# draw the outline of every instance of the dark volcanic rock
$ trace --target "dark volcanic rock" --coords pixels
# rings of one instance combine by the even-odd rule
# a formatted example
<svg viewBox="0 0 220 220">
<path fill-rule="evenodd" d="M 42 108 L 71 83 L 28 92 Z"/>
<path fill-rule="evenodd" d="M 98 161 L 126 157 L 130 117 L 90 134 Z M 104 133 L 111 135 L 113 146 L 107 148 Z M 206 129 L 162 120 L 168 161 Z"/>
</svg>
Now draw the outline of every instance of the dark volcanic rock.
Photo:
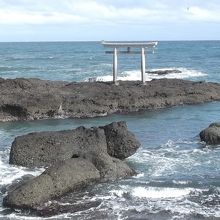
<svg viewBox="0 0 220 220">
<path fill-rule="evenodd" d="M 49 166 L 57 162 L 72 158 L 84 157 L 88 154 L 93 153 L 99 153 L 107 150 L 106 140 L 105 135 L 103 129 L 95 128 L 86 129 L 85 127 L 79 127 L 76 129 L 72 130 L 49 132 L 41 132 L 31 133 L 20 137 L 16 137 L 12 145 L 10 153 L 10 158 L 9 163 L 13 164 L 27 167 L 44 166 Z"/>
<path fill-rule="evenodd" d="M 114 122 L 110 124 L 103 127 L 105 133 L 107 144 L 108 154 L 112 156 L 120 159 L 124 159 L 134 154 L 140 145 L 140 144 L 136 139 L 132 133 L 127 130 L 127 127 L 125 122 Z"/>
<path fill-rule="evenodd" d="M 36 208 L 41 205 L 45 202 L 52 198 L 60 196 L 69 191 L 84 187 L 94 181 L 99 181 L 100 177 L 99 172 L 93 164 L 87 160 L 80 158 L 73 158 L 68 160 L 60 162 L 46 170 L 46 171 L 39 176 L 27 182 L 9 193 L 4 199 L 3 203 L 7 206 L 21 208 Z"/>
<path fill-rule="evenodd" d="M 160 75 L 165 75 L 173 73 L 181 73 L 181 71 L 177 69 L 169 69 L 167 70 L 160 70 L 150 71 L 146 71 L 146 73 Z"/>
<path fill-rule="evenodd" d="M 4 79 L 0 78 L 0 121 L 21 120 L 29 120 L 46 118 L 67 117 L 90 117 L 101 116 L 117 112 L 126 112 L 137 111 L 145 109 L 152 109 L 165 107 L 184 104 L 193 104 L 220 99 L 220 84 L 215 83 L 197 82 L 175 79 L 167 79 L 153 80 L 144 86 L 139 82 L 122 82 L 117 86 L 109 82 L 90 82 L 72 83 L 57 81 L 50 81 L 35 79 Z"/>
<path fill-rule="evenodd" d="M 18 186 L 10 191 L 4 200 L 4 205 L 12 207 L 27 208 L 36 209 L 44 203 L 51 199 L 58 197 L 71 190 L 80 189 L 92 182 L 97 181 L 101 182 L 134 175 L 135 171 L 128 166 L 125 162 L 114 157 L 125 158 L 135 153 L 140 144 L 135 138 L 133 134 L 128 131 L 125 122 L 115 122 L 111 124 L 101 127 L 86 128 L 82 127 L 72 130 L 53 132 L 46 132 L 32 133 L 16 138 L 12 145 L 10 156 L 10 163 L 27 167 L 40 166 L 48 167 L 44 173 L 37 177 Z"/>
<path fill-rule="evenodd" d="M 208 144 L 212 145 L 216 145 L 220 144 L 220 123 L 211 123 L 209 127 L 200 132 L 200 136 L 201 140 L 207 143 Z"/>
<path fill-rule="evenodd" d="M 120 165 L 121 161 L 115 158 L 123 159 L 128 157 L 135 153 L 140 144 L 132 133 L 127 130 L 126 122 L 113 122 L 111 124 L 97 128 L 96 127 L 90 128 L 80 127 L 72 130 L 48 132 L 42 132 L 32 133 L 15 138 L 11 148 L 9 162 L 12 164 L 28 167 L 43 166 L 49 166 L 59 161 L 62 161 L 67 159 L 81 157 L 88 158 L 96 163 L 98 161 L 103 164 L 112 163 L 113 159 L 115 165 Z"/>
</svg>

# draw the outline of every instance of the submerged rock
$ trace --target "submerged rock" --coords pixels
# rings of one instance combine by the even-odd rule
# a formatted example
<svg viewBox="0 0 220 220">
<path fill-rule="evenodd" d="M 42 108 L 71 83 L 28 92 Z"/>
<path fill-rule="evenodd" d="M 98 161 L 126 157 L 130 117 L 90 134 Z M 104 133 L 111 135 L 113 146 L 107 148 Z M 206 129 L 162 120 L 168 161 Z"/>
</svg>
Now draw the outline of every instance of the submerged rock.
<svg viewBox="0 0 220 220">
<path fill-rule="evenodd" d="M 117 158 L 123 159 L 134 154 L 140 145 L 133 134 L 127 130 L 126 122 L 114 122 L 106 126 L 89 128 L 80 127 L 73 130 L 49 132 L 32 133 L 15 138 L 15 140 L 12 144 L 10 155 L 10 163 L 13 164 L 29 167 L 41 166 L 48 167 L 41 175 L 20 185 L 16 188 L 10 191 L 4 200 L 4 205 L 12 207 L 23 208 L 28 208 L 35 209 L 51 199 L 60 196 L 69 191 L 82 188 L 87 185 L 95 181 L 102 182 L 134 175 L 135 171 L 129 167 L 126 163 Z"/>
<path fill-rule="evenodd" d="M 213 123 L 209 125 L 210 126 L 199 133 L 201 134 L 199 134 L 202 141 L 206 142 L 208 144 L 212 145 L 216 145 L 220 144 L 220 123 Z"/>
<path fill-rule="evenodd" d="M 100 200 L 90 201 L 89 202 L 81 201 L 78 203 L 69 203 L 66 202 L 63 204 L 62 205 L 55 201 L 52 203 L 47 205 L 40 208 L 35 211 L 36 215 L 44 217 L 50 217 L 55 215 L 59 215 L 63 213 L 72 213 L 84 211 L 91 209 L 97 208 L 102 202 L 101 199 Z"/>
<path fill-rule="evenodd" d="M 153 80 L 144 85 L 140 82 L 130 81 L 122 82 L 117 86 L 109 82 L 90 82 L 72 83 L 61 81 L 51 81 L 36 79 L 4 79 L 0 78 L 0 121 L 25 120 L 31 120 L 47 118 L 68 117 L 90 117 L 103 116 L 118 112 L 129 112 L 147 109 L 153 109 L 166 107 L 185 104 L 194 104 L 214 100 L 220 100 L 220 84 L 203 82 L 195 82 L 177 79 L 165 79 Z"/>
</svg>

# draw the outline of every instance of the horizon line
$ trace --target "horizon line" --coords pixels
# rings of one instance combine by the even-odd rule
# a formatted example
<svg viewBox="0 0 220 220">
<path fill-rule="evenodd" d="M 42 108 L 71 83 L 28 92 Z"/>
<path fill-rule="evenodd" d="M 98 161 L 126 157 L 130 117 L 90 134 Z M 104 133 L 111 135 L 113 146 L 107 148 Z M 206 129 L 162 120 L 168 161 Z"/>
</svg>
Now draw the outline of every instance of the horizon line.
<svg viewBox="0 0 220 220">
<path fill-rule="evenodd" d="M 0 43 L 59 43 L 68 42 L 66 43 L 77 42 L 75 43 L 80 42 L 78 43 L 83 42 L 81 43 L 86 42 L 101 42 L 104 40 L 44 40 L 46 41 L 42 40 L 38 41 L 32 40 L 34 41 L 0 41 Z M 204 39 L 206 40 L 202 39 L 196 39 L 191 40 L 144 40 L 145 41 L 149 41 L 149 42 L 153 41 L 162 42 L 185 42 L 194 41 L 192 42 L 199 41 L 220 41 L 220 39 Z M 119 40 L 122 41 L 130 41 L 130 40 Z M 141 41 L 139 42 L 144 41 L 142 40 L 135 40 L 136 41 Z M 116 40 L 109 40 L 112 41 L 118 41 Z M 133 41 L 132 39 L 131 42 L 132 41 Z"/>
</svg>

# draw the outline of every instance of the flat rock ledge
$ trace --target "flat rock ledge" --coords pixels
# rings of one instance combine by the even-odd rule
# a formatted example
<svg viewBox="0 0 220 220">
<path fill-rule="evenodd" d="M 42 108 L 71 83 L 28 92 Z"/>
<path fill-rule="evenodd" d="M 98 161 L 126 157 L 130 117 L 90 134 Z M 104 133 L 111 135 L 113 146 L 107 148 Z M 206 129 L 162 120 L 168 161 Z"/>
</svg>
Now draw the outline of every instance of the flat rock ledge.
<svg viewBox="0 0 220 220">
<path fill-rule="evenodd" d="M 108 114 L 123 112 L 132 112 L 149 109 L 154 109 L 167 107 L 186 104 L 195 104 L 215 100 L 220 100 L 220 84 L 204 82 L 196 82 L 177 79 L 163 79 L 153 80 L 144 85 L 139 82 L 131 81 L 122 82 L 117 86 L 109 82 L 82 82 L 78 83 L 74 82 L 71 83 L 62 81 L 51 81 L 36 79 L 26 79 L 22 78 L 16 79 L 6 79 L 0 78 L 0 121 L 26 120 L 30 120 L 52 118 L 64 118 L 73 117 L 78 118 L 104 116 Z"/>
<path fill-rule="evenodd" d="M 205 142 L 210 145 L 220 145 L 220 123 L 213 123 L 209 125 L 209 127 L 201 131 L 199 135 L 200 135 L 201 140 Z"/>
<path fill-rule="evenodd" d="M 140 145 L 133 134 L 127 130 L 126 122 L 120 122 L 114 122 L 106 126 L 89 128 L 79 127 L 73 130 L 50 132 L 31 133 L 23 136 L 17 137 L 12 144 L 10 155 L 10 164 L 20 165 L 27 167 L 46 167 L 46 170 L 39 176 L 27 181 L 23 184 L 20 184 L 16 187 L 11 187 L 3 201 L 4 205 L 9 207 L 25 209 L 39 210 L 39 207 L 44 207 L 45 203 L 52 199 L 57 198 L 73 190 L 79 190 L 95 182 L 111 181 L 120 178 L 129 177 L 137 173 L 122 160 L 134 154 Z"/>
</svg>

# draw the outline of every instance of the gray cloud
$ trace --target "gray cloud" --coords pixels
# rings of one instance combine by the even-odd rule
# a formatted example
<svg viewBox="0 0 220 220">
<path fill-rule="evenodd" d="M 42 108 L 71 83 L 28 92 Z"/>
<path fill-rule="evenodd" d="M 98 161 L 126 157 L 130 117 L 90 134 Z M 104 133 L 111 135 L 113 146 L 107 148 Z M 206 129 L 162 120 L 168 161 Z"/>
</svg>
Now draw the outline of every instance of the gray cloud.
<svg viewBox="0 0 220 220">
<path fill-rule="evenodd" d="M 138 1 L 128 0 L 128 1 L 90 0 L 79 1 L 75 0 L 37 0 L 0 0 L 0 24 L 32 24 L 71 23 L 104 23 L 108 24 L 113 23 L 122 23 L 139 24 L 167 22 L 174 22 L 195 21 L 220 22 L 220 8 L 217 3 L 217 1 L 204 1 L 188 0 L 180 1 L 168 0 L 146 1 Z"/>
<path fill-rule="evenodd" d="M 78 40 L 95 39 L 123 39 L 127 38 L 136 40 L 141 39 L 159 39 L 163 37 L 163 39 L 201 39 L 220 38 L 219 28 L 220 18 L 220 6 L 219 1 L 215 0 L 203 1 L 205 0 L 184 0 L 180 1 L 172 0 L 114 0 L 22 0 L 0 0 L 0 40 L 9 40 L 13 39 L 24 40 L 51 40 L 49 39 L 60 40 L 65 39 L 69 40 L 74 39 Z"/>
</svg>

